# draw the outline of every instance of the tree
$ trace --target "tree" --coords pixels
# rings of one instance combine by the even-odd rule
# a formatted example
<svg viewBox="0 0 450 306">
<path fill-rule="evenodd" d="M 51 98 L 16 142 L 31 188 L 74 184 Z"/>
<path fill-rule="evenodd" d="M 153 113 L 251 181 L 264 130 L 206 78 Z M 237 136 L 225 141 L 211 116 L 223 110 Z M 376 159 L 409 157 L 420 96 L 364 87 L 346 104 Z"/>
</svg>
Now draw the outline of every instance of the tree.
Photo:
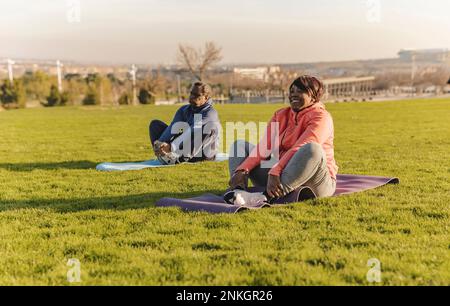
<svg viewBox="0 0 450 306">
<path fill-rule="evenodd" d="M 156 100 L 156 96 L 166 92 L 168 87 L 168 81 L 159 71 L 155 73 L 157 74 L 150 73 L 146 75 L 145 79 L 138 82 L 139 93 L 138 94 L 138 99 L 141 104 L 154 104 Z"/>
<path fill-rule="evenodd" d="M 83 100 L 83 105 L 98 105 L 101 103 L 100 100 L 100 96 L 99 92 L 95 86 L 91 85 L 89 85 L 85 96 Z"/>
<path fill-rule="evenodd" d="M 133 95 L 126 91 L 122 93 L 118 100 L 119 105 L 131 105 L 132 103 L 133 97 L 131 96 Z"/>
<path fill-rule="evenodd" d="M 12 84 L 9 80 L 5 81 L 0 88 L 0 101 L 5 108 L 24 108 L 26 105 L 26 94 L 21 80 L 16 79 Z"/>
<path fill-rule="evenodd" d="M 206 42 L 204 48 L 195 49 L 193 46 L 187 45 L 179 44 L 178 50 L 177 59 L 180 65 L 191 73 L 193 77 L 202 82 L 205 72 L 210 68 L 222 60 L 222 54 L 221 56 L 222 49 L 213 42 Z"/>
<path fill-rule="evenodd" d="M 156 101 L 155 96 L 152 92 L 143 88 L 142 87 L 139 91 L 138 98 L 140 104 L 155 104 Z"/>
<path fill-rule="evenodd" d="M 98 74 L 89 74 L 85 80 L 88 87 L 85 98 L 83 100 L 83 105 L 103 105 L 107 102 L 112 102 L 112 92 L 111 83 L 109 79 L 102 76 Z"/>
<path fill-rule="evenodd" d="M 44 107 L 63 106 L 69 101 L 69 96 L 68 92 L 66 92 L 60 93 L 57 86 L 53 85 L 52 85 L 50 89 L 50 93 L 48 97 L 46 98 L 47 102 L 48 103 L 42 103 Z"/>
<path fill-rule="evenodd" d="M 420 71 L 419 72 L 419 73 L 415 80 L 414 84 L 428 86 L 434 85 L 439 86 L 445 86 L 447 81 L 449 70 L 444 67 L 440 67 L 438 68 L 427 71 L 428 70 Z"/>
<path fill-rule="evenodd" d="M 26 91 L 26 94 L 29 99 L 38 100 L 40 101 L 45 100 L 49 93 L 51 85 L 56 82 L 56 77 L 49 75 L 42 71 L 38 71 L 34 72 L 26 72 L 22 79 L 24 87 Z"/>
<path fill-rule="evenodd" d="M 81 103 L 84 98 L 86 92 L 88 87 L 88 85 L 82 77 L 78 74 L 66 74 L 64 82 L 64 87 L 68 97 L 68 101 L 67 104 L 72 104 L 72 105 L 76 104 Z"/>
<path fill-rule="evenodd" d="M 120 79 L 113 73 L 108 73 L 106 76 L 113 86 L 117 85 L 118 86 L 122 86 L 126 83 Z"/>
</svg>

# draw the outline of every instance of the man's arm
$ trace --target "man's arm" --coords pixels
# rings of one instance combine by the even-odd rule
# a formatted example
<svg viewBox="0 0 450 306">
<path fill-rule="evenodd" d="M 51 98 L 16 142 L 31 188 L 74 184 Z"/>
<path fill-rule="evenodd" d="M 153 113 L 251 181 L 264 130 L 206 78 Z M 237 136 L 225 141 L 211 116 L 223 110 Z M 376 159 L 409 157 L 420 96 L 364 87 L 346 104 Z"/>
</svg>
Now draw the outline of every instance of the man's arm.
<svg viewBox="0 0 450 306">
<path fill-rule="evenodd" d="M 169 143 L 174 135 L 172 133 L 172 129 L 175 124 L 179 122 L 182 122 L 184 118 L 183 117 L 183 107 L 181 107 L 176 113 L 171 123 L 165 130 L 159 139 L 160 142 L 165 143 Z"/>
<path fill-rule="evenodd" d="M 201 121 L 196 121 L 193 126 L 192 126 L 171 142 L 171 151 L 177 154 L 185 160 L 187 161 L 195 157 L 202 157 L 204 152 L 205 146 L 214 146 L 213 142 L 216 142 L 219 136 L 220 123 L 216 112 L 208 114 L 203 114 Z M 197 140 L 195 136 L 195 135 L 197 135 Z M 206 157 L 212 157 L 211 155 Z"/>
</svg>

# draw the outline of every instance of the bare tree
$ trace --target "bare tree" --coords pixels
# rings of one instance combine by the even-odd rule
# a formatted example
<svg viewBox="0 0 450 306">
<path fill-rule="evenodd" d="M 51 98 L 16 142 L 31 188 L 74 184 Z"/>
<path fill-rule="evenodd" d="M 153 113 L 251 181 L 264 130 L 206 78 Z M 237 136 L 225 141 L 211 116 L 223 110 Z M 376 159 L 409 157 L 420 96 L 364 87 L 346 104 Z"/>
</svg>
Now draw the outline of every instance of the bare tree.
<svg viewBox="0 0 450 306">
<path fill-rule="evenodd" d="M 200 48 L 196 49 L 193 46 L 180 44 L 179 45 L 177 57 L 178 62 L 181 66 L 189 71 L 194 77 L 200 81 L 202 81 L 207 70 L 222 60 L 222 54 L 221 56 L 222 49 L 213 42 L 206 42 L 204 48 Z"/>
<path fill-rule="evenodd" d="M 169 82 L 167 78 L 163 76 L 160 70 L 159 70 L 154 73 L 152 72 L 146 74 L 145 78 L 138 83 L 138 87 L 144 89 L 148 91 L 153 95 L 164 93 L 169 86 Z"/>
<path fill-rule="evenodd" d="M 448 68 L 444 67 L 440 67 L 433 70 L 420 72 L 420 73 L 415 83 L 422 85 L 430 85 L 445 86 L 450 72 Z"/>
</svg>

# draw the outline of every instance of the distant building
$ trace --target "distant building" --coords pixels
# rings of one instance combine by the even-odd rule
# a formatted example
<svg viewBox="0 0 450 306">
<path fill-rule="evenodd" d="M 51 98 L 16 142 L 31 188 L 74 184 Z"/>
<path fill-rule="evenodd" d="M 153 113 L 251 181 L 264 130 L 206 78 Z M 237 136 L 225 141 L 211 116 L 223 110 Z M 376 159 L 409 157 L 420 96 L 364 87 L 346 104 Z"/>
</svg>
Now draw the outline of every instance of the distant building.
<svg viewBox="0 0 450 306">
<path fill-rule="evenodd" d="M 394 86 L 390 88 L 390 92 L 391 91 L 396 95 L 407 95 L 405 94 L 411 95 L 415 95 L 417 92 L 417 88 L 413 86 Z"/>
<path fill-rule="evenodd" d="M 400 60 L 405 61 L 412 61 L 415 56 L 415 60 L 419 61 L 436 62 L 450 62 L 450 51 L 447 49 L 402 49 L 398 54 Z"/>
<path fill-rule="evenodd" d="M 372 94 L 375 77 L 373 76 L 368 76 L 366 77 L 357 77 L 341 78 L 327 79 L 323 80 L 325 88 L 325 99 L 338 98 L 355 98 L 368 97 Z"/>
<path fill-rule="evenodd" d="M 440 93 L 441 91 L 441 87 L 433 85 L 431 86 L 426 87 L 423 91 L 423 93 L 428 94 L 434 94 L 436 95 Z"/>
<path fill-rule="evenodd" d="M 280 73 L 281 69 L 279 66 L 270 66 L 268 67 L 244 68 L 234 68 L 234 74 L 239 76 L 242 77 L 254 79 L 256 80 L 267 81 L 271 75 L 276 75 L 274 74 Z"/>
</svg>

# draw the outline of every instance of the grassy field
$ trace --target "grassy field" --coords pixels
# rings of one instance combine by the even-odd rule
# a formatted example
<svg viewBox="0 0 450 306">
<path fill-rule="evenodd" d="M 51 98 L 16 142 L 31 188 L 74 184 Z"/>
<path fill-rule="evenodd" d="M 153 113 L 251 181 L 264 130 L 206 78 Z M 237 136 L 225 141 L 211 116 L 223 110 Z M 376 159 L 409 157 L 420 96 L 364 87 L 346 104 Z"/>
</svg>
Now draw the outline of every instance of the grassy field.
<svg viewBox="0 0 450 306">
<path fill-rule="evenodd" d="M 68 258 L 77 258 L 81 263 L 81 285 L 327 285 L 367 285 L 368 259 L 380 259 L 383 285 L 450 285 L 450 99 L 393 102 L 333 104 L 326 106 L 334 117 L 336 133 L 336 157 L 341 173 L 398 176 L 401 181 L 401 185 L 385 187 L 361 194 L 306 202 L 289 206 L 234 215 L 211 215 L 203 213 L 184 213 L 176 209 L 153 208 L 155 201 L 163 196 L 186 197 L 206 192 L 221 193 L 227 186 L 227 162 L 183 166 L 172 168 L 120 173 L 100 173 L 95 170 L 96 163 L 107 161 L 133 161 L 149 159 L 153 156 L 149 145 L 147 127 L 150 119 L 158 118 L 169 121 L 176 108 L 151 106 L 119 109 L 81 108 L 29 109 L 0 112 L 0 285 L 67 285 Z M 217 106 L 223 121 L 267 121 L 279 105 Z"/>
</svg>

